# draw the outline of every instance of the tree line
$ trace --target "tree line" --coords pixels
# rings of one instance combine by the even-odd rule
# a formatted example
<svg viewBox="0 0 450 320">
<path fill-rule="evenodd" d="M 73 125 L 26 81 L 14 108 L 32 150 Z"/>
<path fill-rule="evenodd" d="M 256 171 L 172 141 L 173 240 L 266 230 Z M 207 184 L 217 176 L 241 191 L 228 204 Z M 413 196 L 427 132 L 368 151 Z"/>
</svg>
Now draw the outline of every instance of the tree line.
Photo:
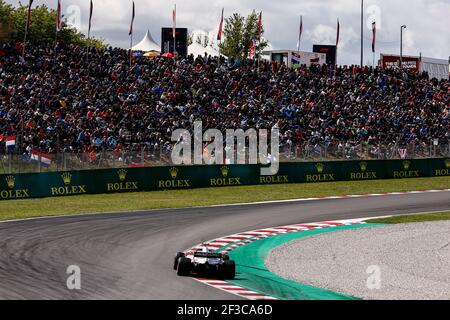
<svg viewBox="0 0 450 320">
<path fill-rule="evenodd" d="M 0 0 L 0 40 L 6 41 L 23 42 L 27 17 L 28 6 L 21 3 L 16 7 L 6 3 L 4 0 Z M 54 43 L 55 39 L 57 11 L 48 7 L 44 4 L 32 8 L 31 25 L 27 36 L 28 42 L 32 42 L 49 44 Z M 58 40 L 68 44 L 73 44 L 81 46 L 88 46 L 102 48 L 108 46 L 104 40 L 93 37 L 89 39 L 82 33 L 72 26 L 68 25 L 66 19 L 62 18 L 61 30 L 58 34 Z"/>
</svg>

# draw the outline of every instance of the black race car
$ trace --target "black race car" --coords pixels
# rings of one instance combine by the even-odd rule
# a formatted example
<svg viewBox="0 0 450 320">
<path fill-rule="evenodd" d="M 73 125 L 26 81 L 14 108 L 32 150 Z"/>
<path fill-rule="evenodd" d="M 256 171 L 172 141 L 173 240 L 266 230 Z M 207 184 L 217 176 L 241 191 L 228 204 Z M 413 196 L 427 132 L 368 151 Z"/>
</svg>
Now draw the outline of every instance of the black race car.
<svg viewBox="0 0 450 320">
<path fill-rule="evenodd" d="M 229 259 L 229 256 L 221 253 L 216 253 L 204 246 L 200 249 L 186 253 L 178 252 L 174 260 L 174 268 L 179 276 L 201 275 L 217 277 L 222 279 L 231 280 L 235 279 L 235 262 Z"/>
</svg>

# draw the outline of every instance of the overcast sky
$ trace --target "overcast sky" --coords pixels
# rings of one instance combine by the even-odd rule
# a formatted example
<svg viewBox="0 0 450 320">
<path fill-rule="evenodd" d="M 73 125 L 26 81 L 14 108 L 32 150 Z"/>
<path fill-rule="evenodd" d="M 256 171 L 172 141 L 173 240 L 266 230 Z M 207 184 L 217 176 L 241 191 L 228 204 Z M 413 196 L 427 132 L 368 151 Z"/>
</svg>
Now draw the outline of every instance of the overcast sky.
<svg viewBox="0 0 450 320">
<path fill-rule="evenodd" d="M 296 49 L 299 26 L 299 16 L 303 14 L 304 28 L 301 46 L 301 50 L 312 51 L 312 44 L 334 44 L 336 40 L 336 19 L 340 19 L 341 28 L 338 64 L 360 63 L 360 12 L 361 0 L 177 0 L 135 0 L 136 7 L 135 32 L 135 43 L 142 39 L 147 29 L 151 31 L 156 41 L 160 40 L 161 26 L 172 26 L 171 14 L 173 5 L 177 3 L 177 27 L 187 27 L 191 31 L 203 30 L 216 35 L 220 18 L 221 8 L 225 7 L 225 17 L 235 12 L 246 15 L 254 10 L 263 12 L 263 21 L 265 29 L 265 35 L 274 49 Z M 364 63 L 372 64 L 371 40 L 372 34 L 370 26 L 375 16 L 378 26 L 377 53 L 399 53 L 400 39 L 400 27 L 403 23 L 408 26 L 404 34 L 404 55 L 418 55 L 421 51 L 423 56 L 448 59 L 450 52 L 450 0 L 365 0 L 364 36 L 365 46 L 365 54 Z M 131 17 L 131 0 L 94 0 L 94 10 L 92 36 L 104 38 L 111 46 L 129 47 L 128 29 Z M 79 24 L 80 31 L 87 33 L 89 6 L 89 0 L 62 0 L 64 13 L 71 23 Z M 56 7 L 57 0 L 34 0 L 33 7 L 44 3 L 53 8 Z M 77 6 L 81 12 L 79 18 L 75 13 L 73 5 Z M 18 4 L 19 0 L 6 0 L 7 3 Z"/>
</svg>

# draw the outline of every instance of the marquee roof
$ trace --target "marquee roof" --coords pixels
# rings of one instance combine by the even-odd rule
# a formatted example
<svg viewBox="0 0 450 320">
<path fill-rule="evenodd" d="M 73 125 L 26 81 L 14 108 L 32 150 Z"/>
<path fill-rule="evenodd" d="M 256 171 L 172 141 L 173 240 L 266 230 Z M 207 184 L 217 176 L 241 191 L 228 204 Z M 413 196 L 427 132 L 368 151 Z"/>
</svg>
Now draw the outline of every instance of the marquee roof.
<svg viewBox="0 0 450 320">
<path fill-rule="evenodd" d="M 160 52 L 161 50 L 161 46 L 156 43 L 153 38 L 149 30 L 144 37 L 141 42 L 136 45 L 131 49 L 134 51 L 143 51 L 147 52 L 152 51 Z"/>
</svg>

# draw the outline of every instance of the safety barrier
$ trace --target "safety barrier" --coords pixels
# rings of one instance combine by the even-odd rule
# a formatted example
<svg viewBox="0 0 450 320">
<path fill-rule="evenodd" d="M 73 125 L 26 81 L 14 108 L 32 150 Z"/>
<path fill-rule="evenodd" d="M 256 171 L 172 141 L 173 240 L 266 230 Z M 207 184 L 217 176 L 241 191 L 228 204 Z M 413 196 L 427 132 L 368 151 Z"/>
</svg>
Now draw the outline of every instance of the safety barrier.
<svg viewBox="0 0 450 320">
<path fill-rule="evenodd" d="M 395 179 L 446 176 L 450 176 L 450 159 L 441 158 L 439 159 L 391 160 L 318 162 L 310 163 L 281 163 L 279 172 L 272 176 L 260 176 L 260 165 L 177 166 L 159 167 L 127 168 L 80 171 L 15 174 L 6 174 L 0 175 L 0 199 L 5 200 L 89 194 L 99 194 L 196 188 L 251 185 L 272 184 L 305 183 L 387 179 Z"/>
</svg>

